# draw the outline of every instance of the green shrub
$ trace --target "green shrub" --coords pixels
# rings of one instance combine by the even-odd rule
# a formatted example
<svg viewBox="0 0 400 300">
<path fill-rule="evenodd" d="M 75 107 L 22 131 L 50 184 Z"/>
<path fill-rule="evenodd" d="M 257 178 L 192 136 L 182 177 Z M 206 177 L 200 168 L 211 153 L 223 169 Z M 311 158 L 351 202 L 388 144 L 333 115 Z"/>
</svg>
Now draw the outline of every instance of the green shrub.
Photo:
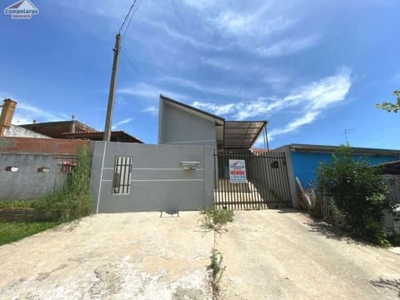
<svg viewBox="0 0 400 300">
<path fill-rule="evenodd" d="M 234 214 L 233 210 L 219 210 L 215 208 L 207 208 L 203 210 L 202 209 L 201 213 L 203 216 L 202 223 L 202 227 L 208 230 L 214 230 L 218 231 L 229 222 L 233 222 Z"/>
<path fill-rule="evenodd" d="M 391 211 L 393 206 L 386 196 L 388 192 L 388 188 L 381 176 L 381 169 L 376 167 L 371 167 L 367 161 L 359 160 L 355 160 L 351 154 L 351 148 L 347 145 L 340 148 L 333 156 L 333 160 L 331 164 L 323 163 L 318 167 L 317 176 L 318 196 L 327 199 L 332 199 L 333 205 L 338 212 L 346 217 L 346 223 L 350 226 L 352 233 L 358 236 L 384 247 L 388 243 L 385 230 L 381 221 L 383 216 L 383 210 L 387 209 Z"/>
<path fill-rule="evenodd" d="M 90 193 L 90 181 L 91 161 L 89 151 L 87 148 L 82 148 L 77 153 L 77 163 L 69 175 L 65 186 L 58 191 L 40 198 L 34 203 L 34 207 L 41 212 L 45 219 L 68 221 L 91 214 L 92 210 L 92 197 Z"/>
</svg>

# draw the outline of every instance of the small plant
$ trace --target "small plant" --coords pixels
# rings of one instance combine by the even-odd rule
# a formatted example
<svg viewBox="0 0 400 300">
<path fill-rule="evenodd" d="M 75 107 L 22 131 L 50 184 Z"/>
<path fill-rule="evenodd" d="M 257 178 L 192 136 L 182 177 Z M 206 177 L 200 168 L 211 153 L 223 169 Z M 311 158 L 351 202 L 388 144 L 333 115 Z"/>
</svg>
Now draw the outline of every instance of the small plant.
<svg viewBox="0 0 400 300">
<path fill-rule="evenodd" d="M 34 203 L 34 207 L 42 213 L 45 219 L 68 221 L 89 215 L 92 211 L 92 198 L 90 192 L 90 179 L 91 163 L 89 149 L 84 148 L 77 151 L 77 163 L 70 174 L 64 187 L 58 191 L 40 198 Z"/>
<path fill-rule="evenodd" d="M 203 218 L 201 221 L 201 225 L 204 229 L 220 231 L 224 225 L 225 226 L 228 222 L 233 222 L 234 213 L 233 210 L 219 210 L 215 208 L 207 208 L 201 211 L 202 216 L 203 214 Z"/>
<path fill-rule="evenodd" d="M 207 269 L 212 271 L 211 272 L 212 278 L 211 284 L 214 297 L 214 299 L 218 297 L 220 290 L 219 283 L 226 268 L 223 264 L 223 257 L 222 255 L 217 249 L 213 248 L 211 256 L 210 255 L 211 262 Z"/>
</svg>

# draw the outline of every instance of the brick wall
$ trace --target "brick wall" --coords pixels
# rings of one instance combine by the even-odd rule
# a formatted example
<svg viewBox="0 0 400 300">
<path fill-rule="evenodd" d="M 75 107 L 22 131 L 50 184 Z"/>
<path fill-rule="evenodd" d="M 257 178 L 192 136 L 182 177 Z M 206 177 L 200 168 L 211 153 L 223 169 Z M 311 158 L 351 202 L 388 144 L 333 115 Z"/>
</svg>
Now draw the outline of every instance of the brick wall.
<svg viewBox="0 0 400 300">
<path fill-rule="evenodd" d="M 19 137 L 0 137 L 0 153 L 29 153 L 52 154 L 75 154 L 78 149 L 83 146 L 90 147 L 92 141 L 86 140 L 58 139 L 25 138 Z"/>
</svg>

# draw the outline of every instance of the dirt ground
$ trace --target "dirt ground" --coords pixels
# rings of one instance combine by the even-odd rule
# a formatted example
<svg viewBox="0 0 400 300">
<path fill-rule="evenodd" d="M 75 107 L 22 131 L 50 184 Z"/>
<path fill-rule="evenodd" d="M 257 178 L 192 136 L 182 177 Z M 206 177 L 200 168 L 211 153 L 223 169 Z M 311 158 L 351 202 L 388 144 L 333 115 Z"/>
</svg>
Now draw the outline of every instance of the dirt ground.
<svg viewBox="0 0 400 300">
<path fill-rule="evenodd" d="M 223 254 L 226 270 L 220 283 L 221 293 L 226 299 L 364 299 L 400 299 L 400 255 L 387 250 L 355 242 L 347 238 L 339 236 L 332 232 L 330 226 L 324 223 L 315 223 L 302 213 L 291 211 L 263 210 L 265 211 L 242 211 L 236 213 L 234 222 L 229 224 L 227 233 L 216 236 L 216 248 Z"/>
<path fill-rule="evenodd" d="M 216 247 L 223 256 L 226 269 L 220 283 L 220 298 L 227 299 L 400 299 L 400 255 L 388 250 L 362 244 L 334 234 L 328 225 L 315 223 L 302 213 L 291 211 L 264 210 L 259 211 L 235 211 L 235 221 L 229 224 L 227 231 L 220 234 L 206 233 L 200 229 L 199 212 L 181 212 L 179 218 L 166 215 L 162 218 L 156 213 L 101 214 L 86 218 L 78 222 L 64 225 L 11 244 L 0 247 L 0 299 L 203 299 L 212 299 L 207 267 L 210 263 L 211 248 Z"/>
</svg>

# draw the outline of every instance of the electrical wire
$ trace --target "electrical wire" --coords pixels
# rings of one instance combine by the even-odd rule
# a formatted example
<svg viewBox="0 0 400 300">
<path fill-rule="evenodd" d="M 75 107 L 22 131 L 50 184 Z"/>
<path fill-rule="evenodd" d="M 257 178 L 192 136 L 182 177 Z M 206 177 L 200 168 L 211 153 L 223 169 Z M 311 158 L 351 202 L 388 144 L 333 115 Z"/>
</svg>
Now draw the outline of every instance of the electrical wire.
<svg viewBox="0 0 400 300">
<path fill-rule="evenodd" d="M 118 32 L 120 34 L 123 28 L 131 13 L 134 7 L 138 1 L 139 0 L 134 0 L 127 13 L 122 24 L 121 25 L 121 26 Z"/>
<path fill-rule="evenodd" d="M 124 33 L 124 37 L 130 25 L 133 18 L 133 17 L 137 11 L 139 7 L 142 0 L 137 0 L 137 4 L 133 9 L 129 19 L 126 27 Z"/>
<path fill-rule="evenodd" d="M 121 52 L 129 64 L 136 72 L 141 78 L 142 76 L 142 79 L 146 79 L 145 78 L 142 73 L 138 70 L 134 64 L 130 59 L 124 52 L 125 51 L 121 51 Z M 152 90 L 158 95 L 160 94 L 160 91 L 156 90 L 153 85 L 148 85 L 148 87 Z"/>
</svg>

